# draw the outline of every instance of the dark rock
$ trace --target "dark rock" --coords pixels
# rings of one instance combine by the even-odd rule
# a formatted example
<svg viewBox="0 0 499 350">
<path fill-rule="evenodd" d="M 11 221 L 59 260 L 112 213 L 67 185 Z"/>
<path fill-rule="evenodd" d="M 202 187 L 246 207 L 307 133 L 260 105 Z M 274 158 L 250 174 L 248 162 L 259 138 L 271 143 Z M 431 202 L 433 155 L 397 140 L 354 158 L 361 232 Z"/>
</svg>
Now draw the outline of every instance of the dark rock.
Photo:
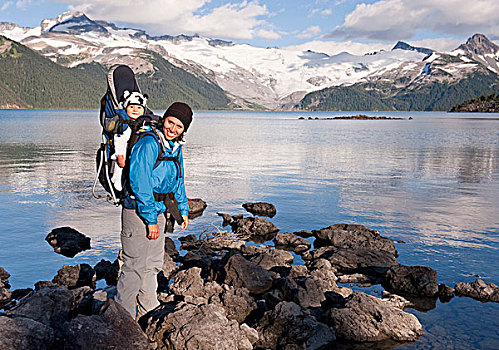
<svg viewBox="0 0 499 350">
<path fill-rule="evenodd" d="M 52 230 L 46 237 L 45 240 L 53 247 L 55 252 L 63 255 L 69 257 L 73 257 L 80 252 L 85 250 L 90 249 L 90 238 L 81 233 L 74 229 L 69 227 L 61 227 Z"/>
<path fill-rule="evenodd" d="M 96 280 L 105 279 L 107 285 L 113 286 L 117 285 L 117 283 L 119 276 L 119 263 L 117 259 L 112 263 L 109 261 L 103 259 L 93 267 L 96 275 Z"/>
<path fill-rule="evenodd" d="M 160 271 L 157 276 L 157 284 L 158 282 L 157 293 L 159 294 L 168 290 L 169 288 L 170 283 L 170 279 L 165 276 L 163 272 L 164 271 Z"/>
<path fill-rule="evenodd" d="M 308 274 L 308 270 L 306 266 L 302 265 L 292 265 L 289 272 L 287 276 L 291 278 L 302 277 L 306 277 Z"/>
<path fill-rule="evenodd" d="M 250 261 L 263 268 L 269 270 L 274 267 L 279 266 L 290 267 L 293 262 L 293 255 L 286 251 L 278 249 L 272 249 L 268 248 L 260 252 L 249 258 Z"/>
<path fill-rule="evenodd" d="M 68 322 L 64 326 L 64 336 L 65 344 L 64 349 L 121 349 L 125 350 L 146 349 L 153 349 L 147 338 L 139 326 L 133 319 L 127 311 L 112 299 L 108 299 L 105 306 L 101 310 L 101 314 L 97 315 L 85 316 L 80 315 Z"/>
<path fill-rule="evenodd" d="M 91 298 L 89 301 L 92 303 L 89 305 L 90 309 L 89 315 L 98 315 L 102 313 L 107 306 L 109 298 L 114 300 L 117 294 L 117 290 L 116 286 L 109 286 L 104 289 L 100 289 L 96 290 L 91 293 Z"/>
<path fill-rule="evenodd" d="M 352 295 L 346 297 L 342 295 L 335 292 L 329 291 L 331 292 L 326 292 L 324 293 L 326 300 L 321 304 L 324 311 L 333 308 L 344 308 L 346 303 L 348 299 L 346 299 Z"/>
<path fill-rule="evenodd" d="M 2 334 L 0 338 L 0 349 L 7 349 L 141 349 L 150 349 L 148 340 L 140 328 L 126 310 L 109 298 L 109 293 L 103 292 L 99 298 L 99 291 L 95 292 L 88 286 L 70 290 L 64 286 L 51 287 L 47 286 L 22 298 L 16 306 L 5 313 L 6 317 L 0 316 L 0 327 Z M 5 328 L 3 323 L 7 323 L 9 327 Z M 92 313 L 97 311 L 98 315 Z"/>
<path fill-rule="evenodd" d="M 338 338 L 359 342 L 378 341 L 389 339 L 397 341 L 415 341 L 423 333 L 421 324 L 415 316 L 390 305 L 389 303 L 375 297 L 357 291 L 346 303 L 344 308 L 334 308 L 329 311 L 328 318 L 335 330 Z"/>
<path fill-rule="evenodd" d="M 219 231 L 208 236 L 208 235 L 202 237 L 201 236 L 199 240 L 191 242 L 183 242 L 181 248 L 184 250 L 197 250 L 202 249 L 213 256 L 215 252 L 234 250 L 239 250 L 245 245 L 244 241 L 238 239 L 233 235 L 226 231 Z"/>
<path fill-rule="evenodd" d="M 23 349 L 39 349 L 37 350 L 53 349 L 55 338 L 54 332 L 52 328 L 44 324 L 28 318 L 22 317 L 12 317 L 0 316 L 0 349 L 8 350 Z"/>
<path fill-rule="evenodd" d="M 269 309 L 273 309 L 277 304 L 283 301 L 294 302 L 295 297 L 297 293 L 299 287 L 294 278 L 287 277 L 283 277 L 274 280 L 272 289 L 263 295 L 264 300 L 267 302 Z"/>
<path fill-rule="evenodd" d="M 107 271 L 112 267 L 112 263 L 111 262 L 107 260 L 101 259 L 101 261 L 95 265 L 93 269 L 94 269 L 96 276 L 96 280 L 98 280 L 103 279 Z"/>
<path fill-rule="evenodd" d="M 223 291 L 220 295 L 219 299 L 215 300 L 210 300 L 216 304 L 220 303 L 221 306 L 225 309 L 227 316 L 228 320 L 234 320 L 241 324 L 248 316 L 252 312 L 256 310 L 257 306 L 255 300 L 249 295 L 249 291 L 245 288 L 235 288 L 224 285 L 223 287 Z"/>
<path fill-rule="evenodd" d="M 342 272 L 350 273 L 369 268 L 386 268 L 399 263 L 395 260 L 398 255 L 392 240 L 381 236 L 377 231 L 369 229 L 362 225 L 337 224 L 318 230 L 314 230 L 313 233 L 316 238 L 314 244 L 315 250 L 311 252 L 314 259 L 321 258 L 326 258 L 336 267 Z"/>
<path fill-rule="evenodd" d="M 312 316 L 307 314 L 295 303 L 286 301 L 278 303 L 274 310 L 268 310 L 258 324 L 257 328 L 260 338 L 254 346 L 258 348 L 271 349 L 322 349 L 335 342 L 335 335 L 333 329 L 319 322 Z"/>
<path fill-rule="evenodd" d="M 179 237 L 178 240 L 183 243 L 186 242 L 194 242 L 198 240 L 197 236 L 194 234 L 190 234 L 188 235 Z"/>
<path fill-rule="evenodd" d="M 275 216 L 276 214 L 276 209 L 274 205 L 269 203 L 261 202 L 255 202 L 253 203 L 246 203 L 242 205 L 244 209 L 245 209 L 250 213 L 254 215 L 266 216 L 271 218 Z"/>
<path fill-rule="evenodd" d="M 454 296 L 454 289 L 445 285 L 446 284 L 439 284 L 438 287 L 438 292 L 439 300 L 444 303 L 447 302 L 449 302 Z"/>
<path fill-rule="evenodd" d="M 318 259 L 311 262 L 308 262 L 306 266 L 310 272 L 310 275 L 318 280 L 320 284 L 320 288 L 323 292 L 332 291 L 337 291 L 338 287 L 336 283 L 337 279 L 336 274 L 335 276 L 336 270 L 327 259 Z"/>
<path fill-rule="evenodd" d="M 204 211 L 207 206 L 206 202 L 199 198 L 190 198 L 188 199 L 189 211 L 189 219 L 193 219 L 202 215 Z"/>
<path fill-rule="evenodd" d="M 235 221 L 231 224 L 232 230 L 234 234 L 241 236 L 245 239 L 249 239 L 263 241 L 271 240 L 279 230 L 276 226 L 267 220 L 263 218 L 257 217 L 247 217 Z"/>
<path fill-rule="evenodd" d="M 79 264 L 75 266 L 64 265 L 59 271 L 57 275 L 53 278 L 52 282 L 58 285 L 65 286 L 72 288 L 77 288 L 83 286 L 89 286 L 95 288 L 96 283 L 96 279 L 95 272 L 91 266 L 87 264 Z"/>
<path fill-rule="evenodd" d="M 298 236 L 304 238 L 308 238 L 313 236 L 313 233 L 310 231 L 306 230 L 303 230 L 294 232 L 292 233 Z"/>
<path fill-rule="evenodd" d="M 214 261 L 214 257 L 208 254 L 202 250 L 197 250 L 196 252 L 192 251 L 188 252 L 185 256 L 182 257 L 182 266 L 181 264 L 182 269 L 187 269 L 193 267 L 200 267 L 202 270 L 202 275 L 205 276 L 211 275 L 213 269 Z"/>
<path fill-rule="evenodd" d="M 236 321 L 227 319 L 224 308 L 218 305 L 210 304 L 193 305 L 182 302 L 175 306 L 164 304 L 143 317 L 140 322 L 150 340 L 155 341 L 159 349 L 233 349 L 248 350 L 253 349 L 253 344 L 258 338 L 257 332 L 245 324 L 240 326 Z"/>
<path fill-rule="evenodd" d="M 171 256 L 166 253 L 166 251 L 165 251 L 162 269 L 163 274 L 165 278 L 170 279 L 173 274 L 178 270 L 178 266 L 177 265 L 173 260 Z"/>
<path fill-rule="evenodd" d="M 320 307 L 322 302 L 325 300 L 325 296 L 320 285 L 319 281 L 312 277 L 301 277 L 294 279 L 288 278 L 283 279 L 283 283 L 277 284 L 275 288 L 280 288 L 282 294 L 279 301 L 292 301 L 299 305 L 304 309 L 314 307 Z"/>
<path fill-rule="evenodd" d="M 373 275 L 384 274 L 390 266 L 399 264 L 393 255 L 387 254 L 385 253 L 387 252 L 368 249 L 348 249 L 332 247 L 323 247 L 312 251 L 309 259 L 302 253 L 302 258 L 306 260 L 325 259 L 329 260 L 333 267 L 342 273 L 347 274 L 358 272 L 363 272 L 373 274 Z M 381 268 L 380 272 L 376 271 Z"/>
<path fill-rule="evenodd" d="M 173 282 L 170 287 L 170 292 L 176 294 L 176 295 L 208 298 L 215 293 L 206 294 L 206 290 L 204 288 L 204 281 L 201 276 L 201 268 L 197 267 L 191 267 L 190 269 L 184 270 L 179 271 L 175 276 Z M 217 294 L 222 293 L 222 289 L 220 286 Z"/>
<path fill-rule="evenodd" d="M 478 278 L 475 282 L 467 283 L 461 282 L 455 285 L 455 291 L 456 295 L 461 296 L 465 296 L 469 297 L 485 302 L 491 301 L 492 302 L 499 302 L 499 288 L 496 284 L 490 283 L 486 284 L 482 279 Z"/>
<path fill-rule="evenodd" d="M 18 300 L 33 292 L 33 289 L 31 288 L 28 288 L 24 289 L 17 289 L 13 291 L 12 292 L 12 299 L 14 299 Z"/>
<path fill-rule="evenodd" d="M 359 249 L 376 250 L 383 251 L 395 257 L 399 257 L 392 240 L 388 238 L 380 236 L 378 232 L 362 225 L 344 224 L 337 224 L 318 230 L 312 231 L 316 239 L 314 242 L 314 247 L 317 248 L 331 246 L 338 248 L 350 249 L 355 250 Z"/>
<path fill-rule="evenodd" d="M 253 245 L 245 245 L 241 247 L 240 252 L 245 258 L 250 258 L 259 254 L 265 253 L 271 249 L 271 247 L 266 245 L 261 245 L 257 246 Z"/>
<path fill-rule="evenodd" d="M 0 267 L 0 309 L 2 308 L 10 302 L 12 298 L 12 294 L 10 290 L 10 286 L 8 282 L 10 275 L 7 271 Z"/>
<path fill-rule="evenodd" d="M 429 267 L 419 266 L 407 266 L 399 265 L 397 266 L 392 266 L 387 272 L 383 281 L 383 286 L 388 290 L 397 294 L 430 297 L 434 296 L 438 293 L 437 276 L 437 272 Z"/>
<path fill-rule="evenodd" d="M 261 267 L 252 262 L 249 261 L 239 254 L 236 254 L 231 256 L 223 267 L 224 273 L 224 283 L 235 288 L 243 287 L 248 289 L 250 293 L 259 294 L 263 293 L 272 287 L 272 278 L 269 272 Z"/>
<path fill-rule="evenodd" d="M 174 259 L 175 259 L 179 256 L 179 252 L 176 247 L 174 241 L 169 237 L 165 237 L 165 253 L 167 254 Z"/>
<path fill-rule="evenodd" d="M 313 252 L 307 251 L 300 253 L 302 259 L 307 262 L 312 261 L 314 258 L 314 254 L 311 253 Z"/>
<path fill-rule="evenodd" d="M 10 303 L 10 302 L 12 298 L 12 294 L 10 290 L 6 288 L 0 288 L 0 309 L 1 309 Z"/>
<path fill-rule="evenodd" d="M 221 216 L 223 219 L 223 221 L 222 226 L 225 227 L 228 225 L 232 224 L 235 220 L 231 215 L 225 213 L 217 212 L 217 215 Z"/>
<path fill-rule="evenodd" d="M 35 286 L 35 291 L 38 291 L 44 288 L 56 287 L 59 285 L 50 281 L 39 281 L 37 282 L 36 282 L 34 286 Z"/>
<path fill-rule="evenodd" d="M 0 268 L 0 287 L 4 287 L 4 286 L 8 285 L 8 281 L 10 277 L 10 275 L 6 270 L 1 267 Z M 8 286 L 9 288 L 11 287 L 9 286 Z"/>
<path fill-rule="evenodd" d="M 297 253 L 303 252 L 309 250 L 312 244 L 305 239 L 301 237 L 296 236 L 295 234 L 289 233 L 277 233 L 274 239 L 274 243 L 276 247 L 281 249 L 293 251 Z"/>
<path fill-rule="evenodd" d="M 18 304 L 12 309 L 5 313 L 8 316 L 29 318 L 50 327 L 55 327 L 64 323 L 70 318 L 70 313 L 77 307 L 77 302 L 75 294 L 66 287 L 62 286 L 60 287 L 49 287 L 43 288 L 28 296 L 20 300 Z"/>
<path fill-rule="evenodd" d="M 174 276 L 173 282 L 171 284 L 168 289 L 171 294 L 163 298 L 165 300 L 184 300 L 192 304 L 219 303 L 220 299 L 218 298 L 222 295 L 224 288 L 214 281 L 210 280 L 204 280 L 201 275 L 202 269 L 198 267 L 190 267 L 190 268 L 178 271 Z"/>
</svg>

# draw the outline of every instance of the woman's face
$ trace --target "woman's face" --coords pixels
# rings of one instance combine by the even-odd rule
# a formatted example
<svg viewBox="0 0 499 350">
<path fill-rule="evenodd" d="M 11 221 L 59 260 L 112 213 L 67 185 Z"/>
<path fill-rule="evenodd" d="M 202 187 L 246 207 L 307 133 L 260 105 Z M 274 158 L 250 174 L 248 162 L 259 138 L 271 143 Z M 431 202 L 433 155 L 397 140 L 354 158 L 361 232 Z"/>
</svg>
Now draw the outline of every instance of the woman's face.
<svg viewBox="0 0 499 350">
<path fill-rule="evenodd" d="M 172 116 L 169 116 L 165 118 L 165 119 L 163 127 L 163 132 L 165 136 L 165 138 L 169 141 L 173 140 L 179 136 L 181 135 L 184 130 L 184 126 L 182 122 L 178 119 L 177 118 Z"/>
</svg>

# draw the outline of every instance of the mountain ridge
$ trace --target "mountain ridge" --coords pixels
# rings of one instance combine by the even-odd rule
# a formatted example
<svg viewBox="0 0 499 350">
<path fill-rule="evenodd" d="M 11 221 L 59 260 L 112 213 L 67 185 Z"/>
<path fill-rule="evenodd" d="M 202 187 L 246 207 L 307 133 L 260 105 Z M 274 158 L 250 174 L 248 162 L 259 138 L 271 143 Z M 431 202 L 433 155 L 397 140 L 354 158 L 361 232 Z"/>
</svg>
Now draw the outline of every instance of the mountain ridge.
<svg viewBox="0 0 499 350">
<path fill-rule="evenodd" d="M 499 60 L 496 52 L 492 53 L 496 45 L 480 34 L 474 35 L 464 44 L 450 52 L 438 52 L 428 48 L 415 47 L 400 41 L 389 51 L 381 51 L 360 56 L 347 53 L 330 54 L 309 50 L 299 50 L 272 48 L 256 48 L 246 44 L 237 44 L 217 39 L 183 35 L 175 36 L 166 35 L 151 36 L 142 30 L 118 27 L 112 23 L 92 20 L 82 13 L 64 14 L 53 20 L 42 20 L 43 29 L 21 29 L 0 23 L 0 33 L 14 38 L 58 64 L 73 67 L 83 64 L 97 63 L 107 67 L 117 62 L 128 64 L 139 74 L 154 74 L 154 65 L 149 62 L 147 52 L 154 52 L 174 66 L 192 74 L 205 83 L 216 85 L 228 95 L 233 103 L 228 105 L 240 108 L 293 109 L 314 107 L 301 102 L 304 96 L 337 87 L 345 93 L 350 85 L 365 89 L 374 89 L 386 97 L 414 92 L 426 85 L 457 86 L 476 85 L 459 82 L 468 79 L 479 79 L 480 74 L 471 74 L 487 69 L 497 76 L 499 69 Z M 466 91 L 489 91 L 498 85 L 487 78 L 482 87 Z M 395 89 L 384 87 L 386 81 L 392 82 Z"/>
</svg>

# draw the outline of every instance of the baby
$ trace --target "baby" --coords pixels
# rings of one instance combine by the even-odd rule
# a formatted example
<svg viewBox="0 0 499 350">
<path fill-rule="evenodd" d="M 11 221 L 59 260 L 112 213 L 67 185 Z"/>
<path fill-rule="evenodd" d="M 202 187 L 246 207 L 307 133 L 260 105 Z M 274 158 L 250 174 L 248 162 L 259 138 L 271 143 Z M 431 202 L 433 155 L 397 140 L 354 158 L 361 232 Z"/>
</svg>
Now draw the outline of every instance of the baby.
<svg viewBox="0 0 499 350">
<path fill-rule="evenodd" d="M 130 126 L 121 134 L 116 134 L 114 137 L 115 154 L 113 156 L 117 161 L 119 167 L 115 167 L 113 175 L 111 179 L 117 191 L 122 191 L 122 183 L 121 179 L 123 167 L 125 166 L 127 147 L 131 134 L 131 128 Z M 130 119 L 135 119 L 141 116 L 145 113 L 147 99 L 147 95 L 143 95 L 138 92 L 130 92 L 126 89 L 123 95 L 124 100 L 122 103 L 122 107 L 126 112 Z"/>
</svg>

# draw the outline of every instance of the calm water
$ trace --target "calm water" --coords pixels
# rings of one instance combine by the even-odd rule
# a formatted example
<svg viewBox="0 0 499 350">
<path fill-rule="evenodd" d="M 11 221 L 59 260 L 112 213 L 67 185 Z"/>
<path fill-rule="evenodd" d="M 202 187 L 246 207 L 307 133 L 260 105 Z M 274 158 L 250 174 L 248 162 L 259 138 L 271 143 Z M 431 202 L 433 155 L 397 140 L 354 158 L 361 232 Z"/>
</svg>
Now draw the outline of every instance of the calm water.
<svg viewBox="0 0 499 350">
<path fill-rule="evenodd" d="M 396 244 L 402 264 L 430 266 L 437 271 L 439 282 L 452 286 L 459 281 L 472 282 L 479 276 L 487 282 L 499 283 L 499 114 L 397 113 L 370 113 L 371 115 L 412 116 L 414 120 L 359 121 L 337 120 L 297 120 L 301 116 L 328 117 L 347 113 L 198 112 L 186 138 L 184 151 L 188 197 L 204 199 L 209 205 L 203 216 L 192 221 L 188 233 L 197 233 L 220 226 L 222 220 L 215 212 L 235 214 L 246 213 L 240 204 L 250 201 L 266 201 L 276 204 L 278 213 L 272 220 L 282 232 L 317 229 L 337 223 L 359 223 L 378 230 L 384 236 L 405 242 Z M 89 263 L 93 265 L 102 259 L 114 260 L 119 249 L 120 209 L 106 202 L 93 199 L 91 192 L 95 166 L 95 151 L 101 141 L 97 111 L 0 110 L 0 265 L 12 275 L 10 279 L 13 289 L 31 287 L 37 280 L 51 280 L 63 264 Z M 499 304 L 482 303 L 466 298 L 454 298 L 450 303 L 440 304 L 429 312 L 413 311 L 424 325 L 425 335 L 409 348 L 490 349 L 499 348 Z M 59 226 L 71 226 L 91 237 L 93 248 L 71 259 L 55 254 L 44 239 L 48 232 Z M 369 293 L 380 293 L 382 287 L 376 286 Z"/>
</svg>

